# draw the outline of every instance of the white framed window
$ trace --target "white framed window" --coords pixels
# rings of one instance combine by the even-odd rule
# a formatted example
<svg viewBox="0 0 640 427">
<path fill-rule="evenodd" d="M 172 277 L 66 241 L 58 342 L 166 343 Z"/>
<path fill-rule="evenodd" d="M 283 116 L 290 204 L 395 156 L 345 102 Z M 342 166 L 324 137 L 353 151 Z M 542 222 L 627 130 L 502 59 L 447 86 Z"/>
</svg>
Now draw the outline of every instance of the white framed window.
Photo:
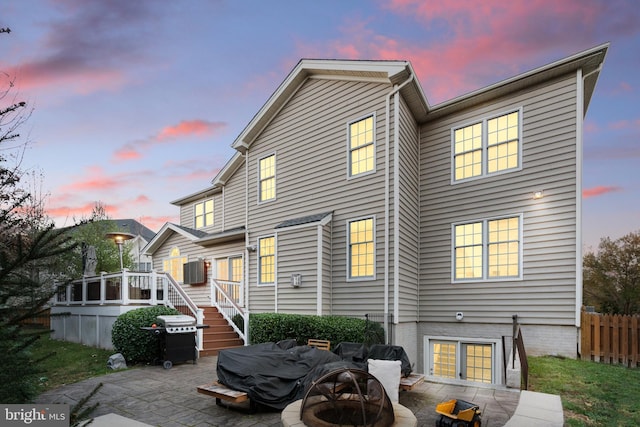
<svg viewBox="0 0 640 427">
<path fill-rule="evenodd" d="M 217 258 L 215 261 L 215 279 L 219 281 L 218 286 L 234 301 L 239 304 L 242 304 L 243 298 L 243 290 L 241 285 L 243 281 L 243 256 L 230 256 L 223 258 Z M 216 301 L 224 301 L 221 295 L 216 295 Z"/>
<path fill-rule="evenodd" d="M 434 337 L 425 337 L 425 365 L 429 376 L 443 379 L 468 381 L 480 383 L 494 384 L 502 382 L 499 366 L 501 361 L 499 349 L 499 340 L 468 338 Z"/>
<path fill-rule="evenodd" d="M 487 219 L 455 224 L 452 227 L 452 240 L 453 244 L 452 255 L 452 278 L 454 282 L 486 280 L 515 279 L 521 279 L 522 273 L 522 214 L 519 215 Z"/>
<path fill-rule="evenodd" d="M 194 224 L 196 229 L 197 229 L 213 225 L 214 219 L 214 203 L 213 198 L 205 201 L 194 204 Z"/>
<path fill-rule="evenodd" d="M 276 198 L 276 154 L 272 154 L 265 157 L 260 158 L 258 162 L 258 201 L 263 202 L 273 200 Z"/>
<path fill-rule="evenodd" d="M 348 221 L 347 226 L 348 257 L 347 264 L 348 267 L 347 280 L 366 280 L 375 279 L 376 272 L 375 265 L 375 217 L 367 217 Z"/>
<path fill-rule="evenodd" d="M 216 279 L 222 280 L 224 281 L 241 282 L 243 278 L 243 261 L 242 256 L 230 256 L 232 257 L 220 258 L 216 259 Z"/>
<path fill-rule="evenodd" d="M 163 260 L 163 271 L 168 273 L 178 282 L 183 282 L 183 265 L 187 263 L 189 259 L 185 256 L 182 256 L 178 247 L 174 246 L 171 250 L 168 257 Z"/>
<path fill-rule="evenodd" d="M 258 285 L 270 285 L 275 284 L 276 267 L 276 241 L 275 236 L 266 236 L 258 239 Z"/>
<path fill-rule="evenodd" d="M 521 145 L 522 137 L 522 108 L 456 128 L 452 129 L 452 150 L 453 156 L 452 183 L 514 170 L 519 170 L 521 166 L 522 149 Z"/>
<path fill-rule="evenodd" d="M 349 177 L 353 177 L 368 173 L 375 172 L 375 163 L 376 159 L 375 152 L 375 115 L 372 114 L 364 118 L 348 123 L 348 160 L 349 168 L 348 173 Z"/>
</svg>

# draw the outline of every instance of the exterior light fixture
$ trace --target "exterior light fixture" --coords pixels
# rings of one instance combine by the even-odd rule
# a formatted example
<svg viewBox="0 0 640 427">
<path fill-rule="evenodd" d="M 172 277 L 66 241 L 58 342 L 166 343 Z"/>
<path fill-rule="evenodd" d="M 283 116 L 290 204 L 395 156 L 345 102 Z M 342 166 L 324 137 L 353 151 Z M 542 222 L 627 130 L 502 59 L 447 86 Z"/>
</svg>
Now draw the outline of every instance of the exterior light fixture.
<svg viewBox="0 0 640 427">
<path fill-rule="evenodd" d="M 121 271 L 123 270 L 123 245 L 125 241 L 135 238 L 136 236 L 130 233 L 122 232 L 111 232 L 105 234 L 105 238 L 115 241 L 113 242 L 118 246 L 120 263 Z"/>
<path fill-rule="evenodd" d="M 538 190 L 540 191 L 535 191 L 533 194 L 533 199 L 536 200 L 542 199 L 544 196 L 543 190 Z"/>
</svg>

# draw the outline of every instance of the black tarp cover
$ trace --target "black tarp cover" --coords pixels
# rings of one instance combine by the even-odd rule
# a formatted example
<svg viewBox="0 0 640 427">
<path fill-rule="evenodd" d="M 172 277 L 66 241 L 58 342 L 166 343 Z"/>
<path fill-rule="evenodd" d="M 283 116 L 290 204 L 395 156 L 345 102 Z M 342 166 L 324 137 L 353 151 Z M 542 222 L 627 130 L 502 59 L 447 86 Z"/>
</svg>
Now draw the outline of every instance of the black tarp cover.
<svg viewBox="0 0 640 427">
<path fill-rule="evenodd" d="M 387 360 L 401 360 L 401 373 L 404 378 L 410 375 L 412 371 L 411 363 L 403 347 L 399 346 L 376 344 L 370 347 L 368 351 L 368 359 Z"/>
<path fill-rule="evenodd" d="M 251 400 L 256 403 L 279 410 L 283 409 L 291 402 L 303 398 L 306 388 L 325 370 L 324 366 L 328 364 L 334 368 L 342 362 L 340 357 L 331 352 L 307 346 L 300 346 L 290 347 L 284 343 L 264 343 L 254 345 L 222 350 L 218 353 L 217 370 L 218 381 L 231 389 L 246 392 Z"/>
</svg>

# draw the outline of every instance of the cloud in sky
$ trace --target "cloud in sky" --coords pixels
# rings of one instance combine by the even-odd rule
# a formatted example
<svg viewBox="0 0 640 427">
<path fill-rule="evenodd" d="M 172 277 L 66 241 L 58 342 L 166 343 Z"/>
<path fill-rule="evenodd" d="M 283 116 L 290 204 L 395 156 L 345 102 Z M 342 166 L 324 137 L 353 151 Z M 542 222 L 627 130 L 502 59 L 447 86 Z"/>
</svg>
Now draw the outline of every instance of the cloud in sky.
<svg viewBox="0 0 640 427">
<path fill-rule="evenodd" d="M 213 136 L 224 131 L 228 125 L 223 122 L 212 122 L 200 119 L 184 120 L 177 124 L 165 127 L 156 134 L 145 140 L 140 140 L 128 143 L 115 151 L 113 156 L 116 161 L 136 160 L 143 157 L 142 153 L 150 147 L 157 144 L 175 142 L 181 138 L 196 137 L 201 139 Z"/>
<path fill-rule="evenodd" d="M 145 30 L 153 21 L 154 9 L 148 1 L 137 1 L 117 0 L 106 2 L 88 2 L 77 0 L 63 0 L 51 4 L 64 19 L 57 19 L 43 24 L 44 31 L 38 51 L 47 53 L 32 58 L 28 52 L 21 52 L 21 62 L 8 70 L 20 78 L 20 88 L 25 89 L 55 90 L 63 86 L 67 92 L 71 89 L 77 93 L 84 94 L 122 87 L 128 79 L 124 63 L 142 63 L 150 59 L 145 54 L 144 44 L 147 39 Z"/>
<path fill-rule="evenodd" d="M 605 40 L 604 35 L 638 32 L 636 26 L 640 12 L 630 14 L 613 6 L 611 2 L 600 0 L 571 0 L 551 2 L 546 0 L 518 1 L 513 2 L 454 0 L 444 2 L 416 0 L 394 0 L 380 5 L 392 15 L 414 21 L 412 25 L 422 28 L 424 42 L 419 42 L 414 36 L 410 41 L 402 37 L 402 30 L 397 31 L 385 20 L 350 16 L 341 28 L 340 35 L 329 43 L 298 43 L 297 50 L 307 57 L 309 52 L 317 52 L 317 56 L 331 56 L 348 59 L 407 59 L 411 61 L 431 104 L 436 104 L 467 92 L 541 65 L 541 58 L 552 56 L 559 59 L 567 54 L 591 47 Z"/>
<path fill-rule="evenodd" d="M 583 198 L 586 199 L 600 196 L 611 193 L 622 191 L 622 188 L 615 186 L 599 186 L 583 190 Z"/>
</svg>

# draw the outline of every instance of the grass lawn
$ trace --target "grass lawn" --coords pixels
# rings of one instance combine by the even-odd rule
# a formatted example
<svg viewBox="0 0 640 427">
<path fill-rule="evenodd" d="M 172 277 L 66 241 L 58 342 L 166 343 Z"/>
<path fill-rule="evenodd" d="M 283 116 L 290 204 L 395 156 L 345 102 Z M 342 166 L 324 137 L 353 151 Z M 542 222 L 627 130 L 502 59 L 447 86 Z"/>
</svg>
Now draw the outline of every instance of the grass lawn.
<svg viewBox="0 0 640 427">
<path fill-rule="evenodd" d="M 529 357 L 529 390 L 560 395 L 562 399 L 566 426 L 640 426 L 640 369 L 578 360 L 553 357 Z"/>
<path fill-rule="evenodd" d="M 116 352 L 112 350 L 105 350 L 73 343 L 49 339 L 48 334 L 44 334 L 37 340 L 32 349 L 32 353 L 35 360 L 46 357 L 49 353 L 51 355 L 40 362 L 39 366 L 44 370 L 40 377 L 40 385 L 44 391 L 66 384 L 74 383 L 92 377 L 103 375 L 114 372 L 107 367 L 107 359 Z"/>
</svg>

